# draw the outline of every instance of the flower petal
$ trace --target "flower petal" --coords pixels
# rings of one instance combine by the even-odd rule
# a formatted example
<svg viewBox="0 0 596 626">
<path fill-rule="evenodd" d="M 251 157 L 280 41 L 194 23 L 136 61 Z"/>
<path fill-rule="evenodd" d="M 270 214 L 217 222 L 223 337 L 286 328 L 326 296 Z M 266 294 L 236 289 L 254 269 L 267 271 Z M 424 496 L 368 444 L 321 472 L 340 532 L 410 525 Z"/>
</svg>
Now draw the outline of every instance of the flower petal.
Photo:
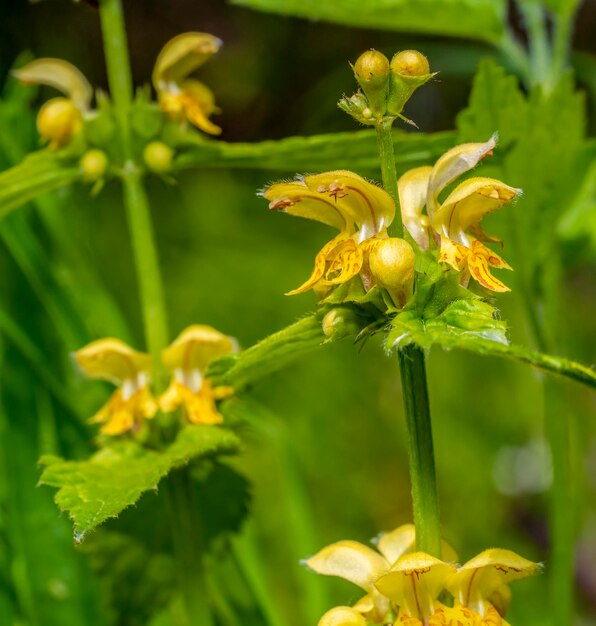
<svg viewBox="0 0 596 626">
<path fill-rule="evenodd" d="M 480 254 L 486 258 L 490 266 L 495 268 L 512 270 L 511 266 L 502 258 L 492 250 L 477 240 L 472 241 L 472 250 L 474 254 Z"/>
<path fill-rule="evenodd" d="M 340 606 L 332 609 L 323 615 L 318 624 L 318 626 L 366 626 L 367 622 L 361 614 L 352 608 L 345 606 Z"/>
<path fill-rule="evenodd" d="M 193 32 L 179 34 L 167 42 L 160 52 L 156 61 L 153 72 L 152 80 L 155 88 L 159 91 L 166 88 L 168 84 L 178 84 L 189 74 L 203 64 L 214 54 L 219 50 L 222 44 L 221 40 L 207 33 Z"/>
<path fill-rule="evenodd" d="M 456 239 L 458 234 L 473 224 L 477 224 L 486 214 L 493 211 L 510 202 L 522 191 L 509 186 L 496 179 L 478 177 L 467 180 L 456 187 L 441 205 L 432 218 L 433 228 L 442 235 Z"/>
<path fill-rule="evenodd" d="M 471 251 L 466 247 L 446 237 L 441 237 L 439 262 L 446 263 L 457 271 L 461 271 L 465 267 L 466 261 Z"/>
<path fill-rule="evenodd" d="M 107 380 L 116 384 L 120 384 L 126 380 L 137 381 L 139 373 L 151 371 L 151 359 L 148 354 L 136 351 L 118 339 L 108 338 L 94 341 L 73 354 L 74 359 L 86 375 L 91 378 Z"/>
<path fill-rule="evenodd" d="M 350 238 L 343 241 L 333 248 L 331 252 L 327 254 L 327 268 L 324 277 L 325 283 L 332 285 L 343 284 L 358 274 L 363 265 L 364 255 L 362 247 L 355 243 L 353 239 Z"/>
<path fill-rule="evenodd" d="M 381 534 L 376 544 L 378 549 L 391 565 L 399 558 L 405 554 L 415 550 L 415 529 L 414 524 L 405 524 L 390 532 Z"/>
<path fill-rule="evenodd" d="M 307 565 L 317 573 L 325 575 L 341 577 L 359 586 L 369 592 L 374 591 L 373 582 L 388 570 L 388 564 L 385 558 L 370 548 L 358 542 L 346 540 L 338 542 L 328 546 L 306 561 Z"/>
<path fill-rule="evenodd" d="M 165 366 L 171 371 L 178 369 L 188 372 L 197 369 L 201 372 L 205 371 L 210 362 L 218 358 L 238 351 L 238 346 L 234 339 L 223 334 L 210 326 L 204 325 L 191 325 L 183 331 L 171 345 L 162 352 L 162 360 Z"/>
<path fill-rule="evenodd" d="M 485 143 L 470 143 L 457 146 L 442 155 L 435 164 L 429 182 L 427 211 L 431 219 L 438 207 L 438 196 L 443 189 L 460 175 L 474 168 L 480 160 L 491 153 L 496 144 L 497 136 L 496 133 Z"/>
<path fill-rule="evenodd" d="M 502 586 L 519 579 L 536 574 L 540 569 L 540 565 L 524 558 L 511 551 L 502 549 L 490 549 L 481 553 L 462 566 L 459 571 L 451 580 L 448 587 L 454 598 L 465 606 L 474 608 L 485 600 L 489 600 Z"/>
<path fill-rule="evenodd" d="M 25 83 L 48 85 L 57 89 L 67 96 L 80 111 L 85 111 L 89 108 L 93 93 L 93 89 L 83 74 L 72 64 L 62 59 L 46 58 L 40 58 L 29 63 L 23 67 L 11 73 L 19 80 Z"/>
<path fill-rule="evenodd" d="M 385 190 L 354 173 L 346 170 L 338 170 L 304 177 L 304 184 L 312 191 L 323 194 L 334 201 L 342 213 L 360 227 L 361 235 L 359 242 L 373 236 L 389 226 L 395 217 L 395 205 L 392 198 Z"/>
<path fill-rule="evenodd" d="M 412 237 L 423 249 L 427 249 L 429 244 L 426 219 L 423 219 L 422 212 L 427 202 L 427 194 L 429 182 L 433 167 L 428 166 L 411 169 L 399 178 L 398 183 L 398 189 L 402 220 L 404 225 Z"/>
<path fill-rule="evenodd" d="M 271 185 L 263 191 L 263 197 L 270 201 L 269 208 L 273 210 L 280 210 L 291 215 L 313 220 L 332 226 L 343 232 L 350 231 L 347 217 L 336 203 L 323 194 L 310 191 L 303 182 L 293 181 L 295 182 L 282 182 Z"/>
<path fill-rule="evenodd" d="M 467 256 L 469 270 L 473 278 L 486 288 L 492 291 L 499 292 L 505 292 L 512 291 L 506 285 L 497 279 L 490 273 L 488 256 L 482 253 L 472 252 Z M 495 259 L 500 257 L 494 255 Z"/>
<path fill-rule="evenodd" d="M 208 87 L 199 81 L 193 79 L 189 79 L 182 82 L 180 95 L 182 108 L 188 120 L 195 126 L 204 132 L 214 135 L 220 134 L 222 129 L 209 120 L 209 115 L 218 109 L 215 105 L 213 93 Z"/>
</svg>

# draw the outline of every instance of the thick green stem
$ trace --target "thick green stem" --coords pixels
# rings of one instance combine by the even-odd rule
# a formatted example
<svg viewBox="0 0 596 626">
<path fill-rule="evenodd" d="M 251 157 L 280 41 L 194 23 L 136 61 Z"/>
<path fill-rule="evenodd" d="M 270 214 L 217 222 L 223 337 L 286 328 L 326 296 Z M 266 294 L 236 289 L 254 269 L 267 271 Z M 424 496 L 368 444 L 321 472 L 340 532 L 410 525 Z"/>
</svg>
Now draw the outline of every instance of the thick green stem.
<svg viewBox="0 0 596 626">
<path fill-rule="evenodd" d="M 409 459 L 414 523 L 416 528 L 416 537 L 417 549 L 439 557 L 441 552 L 439 510 L 430 412 L 424 354 L 417 346 L 409 346 L 399 352 L 399 357 L 403 395 L 409 436 Z M 392 120 L 386 120 L 376 128 L 383 183 L 385 189 L 395 201 L 397 215 L 391 227 L 391 235 L 400 237 L 404 235 L 403 225 L 399 216 L 399 202 L 392 133 Z"/>
<path fill-rule="evenodd" d="M 394 200 L 397 212 L 399 209 L 399 198 L 398 193 L 393 141 L 392 130 L 393 119 L 389 118 L 376 126 L 377 141 L 380 160 L 383 185 L 385 189 Z M 397 214 L 396 217 L 389 229 L 392 236 L 403 237 L 404 232 L 402 223 Z"/>
<path fill-rule="evenodd" d="M 424 354 L 417 346 L 411 345 L 399 351 L 399 358 L 401 377 L 409 440 L 409 458 L 414 522 L 416 529 L 416 537 L 417 549 L 439 557 L 441 552 L 439 509 L 434 457 L 432 430 Z"/>
</svg>

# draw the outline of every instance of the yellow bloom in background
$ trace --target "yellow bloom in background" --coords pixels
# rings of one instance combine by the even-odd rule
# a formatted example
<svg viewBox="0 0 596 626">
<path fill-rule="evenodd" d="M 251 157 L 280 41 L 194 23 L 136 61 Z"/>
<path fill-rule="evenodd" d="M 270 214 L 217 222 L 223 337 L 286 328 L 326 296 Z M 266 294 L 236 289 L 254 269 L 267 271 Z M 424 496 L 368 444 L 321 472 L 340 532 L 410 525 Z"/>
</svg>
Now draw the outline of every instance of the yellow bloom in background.
<svg viewBox="0 0 596 626">
<path fill-rule="evenodd" d="M 67 97 L 56 97 L 44 103 L 37 116 L 37 125 L 40 135 L 50 142 L 50 148 L 57 148 L 65 145 L 82 129 L 84 115 L 88 112 L 93 94 L 93 89 L 82 73 L 74 66 L 68 62 L 60 59 L 42 58 L 36 60 L 13 72 L 14 76 L 25 84 L 35 84 L 51 86 L 62 92 Z"/>
<path fill-rule="evenodd" d="M 215 105 L 213 93 L 207 86 L 195 79 L 187 78 L 189 74 L 202 65 L 219 50 L 222 44 L 221 40 L 207 33 L 190 32 L 178 35 L 166 43 L 157 58 L 153 72 L 152 81 L 157 93 L 160 106 L 165 113 L 176 119 L 188 121 L 206 133 L 216 135 L 221 133 L 221 129 L 209 120 L 210 115 L 220 111 Z"/>
<path fill-rule="evenodd" d="M 375 583 L 391 572 L 393 564 L 406 554 L 415 550 L 415 530 L 413 524 L 406 524 L 380 536 L 377 542 L 378 552 L 356 541 L 341 541 L 326 547 L 312 557 L 306 560 L 305 564 L 319 574 L 341 577 L 361 587 L 367 594 L 352 607 L 337 607 L 325 614 L 319 623 L 319 626 L 339 626 L 343 624 L 356 626 L 364 622 L 358 621 L 358 615 L 373 622 L 380 622 L 386 619 L 391 610 L 390 597 L 377 587 Z M 451 547 L 443 541 L 443 550 L 449 558 L 457 558 Z"/>
<path fill-rule="evenodd" d="M 107 435 L 118 435 L 130 430 L 137 431 L 141 428 L 143 421 L 154 416 L 158 408 L 149 388 L 151 369 L 151 360 L 148 354 L 136 351 L 118 339 L 108 338 L 95 341 L 74 353 L 75 360 L 85 374 L 90 378 L 106 380 L 119 386 L 107 403 L 91 418 L 90 422 L 103 424 L 100 433 Z"/>
<path fill-rule="evenodd" d="M 321 222 L 339 230 L 339 234 L 326 244 L 316 256 L 313 273 L 305 283 L 286 295 L 292 295 L 304 292 L 312 288 L 323 293 L 329 288 L 344 283 L 360 273 L 366 290 L 370 288 L 374 281 L 368 266 L 368 254 L 375 245 L 388 237 L 387 228 L 394 219 L 395 207 L 393 200 L 383 189 L 352 172 L 340 170 L 300 178 L 294 181 L 275 183 L 264 190 L 262 195 L 270 201 L 269 208 L 297 216 Z"/>
<path fill-rule="evenodd" d="M 162 360 L 165 366 L 173 375 L 170 386 L 159 398 L 160 408 L 167 413 L 183 405 L 188 421 L 194 424 L 215 424 L 223 422 L 223 417 L 216 409 L 216 401 L 230 396 L 233 392 L 233 388 L 222 386 L 213 388 L 209 380 L 204 378 L 208 365 L 217 358 L 237 352 L 238 348 L 235 340 L 206 325 L 193 325 L 184 330 L 179 336 L 162 354 Z"/>
<path fill-rule="evenodd" d="M 410 234 L 424 250 L 429 247 L 429 231 L 440 238 L 440 261 L 463 273 L 462 282 L 467 283 L 470 276 L 488 289 L 499 292 L 510 291 L 505 285 L 491 274 L 490 268 L 512 269 L 505 261 L 482 242 L 499 241 L 485 234 L 480 227 L 480 221 L 487 214 L 514 200 L 522 192 L 495 179 L 478 177 L 469 179 L 461 183 L 441 202 L 439 196 L 448 185 L 464 173 L 474 168 L 480 160 L 492 153 L 496 143 L 496 135 L 484 143 L 473 143 L 457 146 L 443 155 L 433 167 L 420 167 L 409 171 L 398 180 L 398 187 L 403 223 Z M 425 207 L 427 215 L 422 214 Z"/>
</svg>

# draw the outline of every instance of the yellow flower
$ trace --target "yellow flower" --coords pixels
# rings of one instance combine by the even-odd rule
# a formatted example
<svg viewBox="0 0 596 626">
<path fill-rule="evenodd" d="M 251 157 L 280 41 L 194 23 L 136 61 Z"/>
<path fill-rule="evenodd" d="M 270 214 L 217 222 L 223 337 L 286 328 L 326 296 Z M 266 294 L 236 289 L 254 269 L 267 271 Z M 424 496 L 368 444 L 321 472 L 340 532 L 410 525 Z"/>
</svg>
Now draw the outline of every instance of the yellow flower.
<svg viewBox="0 0 596 626">
<path fill-rule="evenodd" d="M 110 399 L 91 419 L 91 423 L 103 423 L 100 433 L 108 435 L 119 435 L 129 430 L 138 431 L 142 426 L 144 419 L 149 419 L 154 416 L 158 408 L 149 388 L 151 368 L 151 361 L 149 355 L 134 350 L 118 339 L 108 338 L 95 341 L 74 353 L 74 358 L 85 374 L 91 378 L 106 380 L 118 385 L 118 389 L 112 394 Z"/>
<path fill-rule="evenodd" d="M 508 626 L 507 622 L 501 617 L 497 607 L 504 613 L 507 606 L 500 606 L 500 599 L 505 595 L 508 602 L 508 584 L 514 581 L 537 573 L 541 566 L 524 558 L 511 551 L 502 549 L 489 549 L 474 557 L 461 567 L 449 583 L 448 589 L 454 598 L 454 606 L 451 611 L 469 615 L 469 621 L 462 621 L 463 626 Z M 441 624 L 450 622 L 436 622 Z"/>
<path fill-rule="evenodd" d="M 204 375 L 210 362 L 220 357 L 236 352 L 238 348 L 234 339 L 226 336 L 209 326 L 201 325 L 193 325 L 184 330 L 179 336 L 162 354 L 163 363 L 173 376 L 170 386 L 159 398 L 160 409 L 168 413 L 181 405 L 184 407 L 187 419 L 194 424 L 215 424 L 223 422 L 223 418 L 216 408 L 216 400 L 228 397 L 234 392 L 230 387 L 212 387 L 211 383 Z"/>
<path fill-rule="evenodd" d="M 520 194 L 521 190 L 509 186 L 496 179 L 479 177 L 469 179 L 461 183 L 441 202 L 438 195 L 459 176 L 475 167 L 481 159 L 491 153 L 496 144 L 496 135 L 484 143 L 474 143 L 457 146 L 443 155 L 433 167 L 420 167 L 409 171 L 398 180 L 398 188 L 403 222 L 408 231 L 422 248 L 429 248 L 429 227 L 440 239 L 440 261 L 463 273 L 462 282 L 466 283 L 472 277 L 489 290 L 501 292 L 510 290 L 490 273 L 490 268 L 513 269 L 500 257 L 482 242 L 499 240 L 485 235 L 480 226 L 480 221 L 487 214 L 510 202 Z M 425 207 L 428 215 L 422 215 Z"/>
<path fill-rule="evenodd" d="M 378 552 L 358 542 L 352 541 L 340 541 L 325 548 L 304 563 L 319 574 L 341 577 L 361 587 L 367 594 L 352 607 L 337 607 L 325 614 L 319 623 L 319 626 L 352 625 L 356 626 L 364 622 L 358 621 L 357 614 L 373 622 L 383 622 L 391 612 L 390 597 L 376 586 L 376 582 L 392 572 L 392 564 L 399 562 L 402 556 L 415 550 L 415 530 L 413 524 L 406 524 L 380 536 L 377 543 Z M 455 560 L 456 556 L 451 548 L 443 542 L 443 551 Z"/>
<path fill-rule="evenodd" d="M 324 223 L 339 230 L 339 234 L 326 244 L 316 256 L 314 270 L 310 278 L 301 286 L 286 295 L 292 295 L 304 292 L 312 288 L 321 292 L 346 282 L 360 273 L 365 287 L 370 288 L 374 279 L 368 268 L 368 253 L 380 241 L 387 238 L 387 228 L 394 219 L 395 207 L 393 200 L 384 190 L 349 171 L 339 170 L 300 178 L 294 181 L 275 183 L 264 190 L 262 195 L 270 201 L 269 208 Z"/>
<path fill-rule="evenodd" d="M 67 97 L 56 97 L 46 102 L 39 111 L 37 119 L 38 130 L 43 138 L 49 141 L 51 148 L 57 148 L 66 144 L 82 129 L 84 115 L 88 112 L 93 93 L 92 88 L 84 76 L 75 66 L 61 59 L 43 58 L 36 60 L 13 72 L 14 76 L 25 84 L 39 84 L 51 86 L 64 93 Z"/>
<path fill-rule="evenodd" d="M 215 135 L 220 134 L 222 130 L 208 119 L 210 115 L 220 111 L 215 105 L 213 94 L 209 88 L 195 79 L 186 78 L 189 74 L 202 65 L 219 50 L 222 44 L 221 40 L 207 33 L 190 32 L 178 35 L 166 43 L 157 58 L 153 72 L 152 81 L 157 92 L 160 105 L 165 113 L 176 119 L 187 120 L 204 132 Z"/>
</svg>

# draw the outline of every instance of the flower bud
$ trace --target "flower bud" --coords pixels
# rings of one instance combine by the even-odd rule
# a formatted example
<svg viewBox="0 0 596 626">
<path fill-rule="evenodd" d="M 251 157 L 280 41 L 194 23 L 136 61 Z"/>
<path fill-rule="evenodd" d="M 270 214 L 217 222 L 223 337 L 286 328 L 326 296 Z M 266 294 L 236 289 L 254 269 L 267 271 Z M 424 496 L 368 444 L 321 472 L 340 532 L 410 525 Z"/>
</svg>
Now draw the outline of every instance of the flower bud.
<svg viewBox="0 0 596 626">
<path fill-rule="evenodd" d="M 86 152 L 80 160 L 80 166 L 84 173 L 84 175 L 87 180 L 94 181 L 100 179 L 106 171 L 108 164 L 108 159 L 106 155 L 102 150 L 94 149 Z"/>
<path fill-rule="evenodd" d="M 403 307 L 412 293 L 414 274 L 415 254 L 411 245 L 402 238 L 388 238 L 380 241 L 372 248 L 369 254 L 369 265 L 374 281 L 390 293 L 396 304 Z"/>
<path fill-rule="evenodd" d="M 351 116 L 360 123 L 367 125 L 371 125 L 375 124 L 376 120 L 370 107 L 367 99 L 359 90 L 359 92 L 349 97 L 343 97 L 338 103 L 338 107 Z"/>
<path fill-rule="evenodd" d="M 425 56 L 415 50 L 407 50 L 396 53 L 392 59 L 390 64 L 391 70 L 389 93 L 387 101 L 387 110 L 390 115 L 398 116 L 413 93 L 416 89 L 428 81 L 434 74 L 430 73 L 430 69 L 428 61 Z"/>
<path fill-rule="evenodd" d="M 386 56 L 380 52 L 372 49 L 361 54 L 353 68 L 356 79 L 368 99 L 369 107 L 374 115 L 379 116 L 383 116 L 385 112 L 386 100 L 388 90 L 390 73 L 390 65 Z"/>
<path fill-rule="evenodd" d="M 155 141 L 148 144 L 143 151 L 143 159 L 149 169 L 157 173 L 165 172 L 170 170 L 174 152 L 168 145 L 160 141 Z"/>
<path fill-rule="evenodd" d="M 73 103 L 72 101 L 66 98 L 58 97 L 46 102 L 41 108 L 37 117 L 37 128 L 41 136 L 45 139 L 49 140 L 51 148 L 57 148 L 68 143 L 72 137 L 82 129 L 83 121 L 81 113 Z"/>
<path fill-rule="evenodd" d="M 354 335 L 360 331 L 361 327 L 358 315 L 353 311 L 345 307 L 339 307 L 331 310 L 325 315 L 322 321 L 322 327 L 324 335 L 330 340 L 339 340 L 348 336 Z"/>
</svg>

